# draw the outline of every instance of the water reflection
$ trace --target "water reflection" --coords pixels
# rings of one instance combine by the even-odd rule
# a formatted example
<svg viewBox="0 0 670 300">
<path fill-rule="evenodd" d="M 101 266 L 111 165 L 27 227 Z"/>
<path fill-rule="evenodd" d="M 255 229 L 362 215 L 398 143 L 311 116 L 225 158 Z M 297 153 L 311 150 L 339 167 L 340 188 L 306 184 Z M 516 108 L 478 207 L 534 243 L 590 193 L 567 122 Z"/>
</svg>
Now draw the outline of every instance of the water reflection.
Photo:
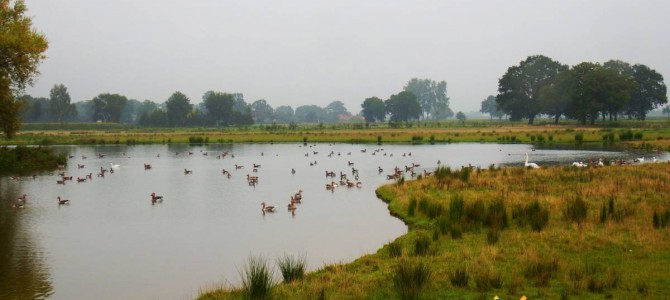
<svg viewBox="0 0 670 300">
<path fill-rule="evenodd" d="M 28 202 L 25 208 L 18 208 L 13 205 L 22 194 L 22 189 L 19 187 L 20 183 L 6 178 L 0 178 L 0 299 L 40 299 L 47 298 L 53 294 L 53 287 L 39 247 L 33 240 L 28 223 L 33 216 Z"/>
</svg>

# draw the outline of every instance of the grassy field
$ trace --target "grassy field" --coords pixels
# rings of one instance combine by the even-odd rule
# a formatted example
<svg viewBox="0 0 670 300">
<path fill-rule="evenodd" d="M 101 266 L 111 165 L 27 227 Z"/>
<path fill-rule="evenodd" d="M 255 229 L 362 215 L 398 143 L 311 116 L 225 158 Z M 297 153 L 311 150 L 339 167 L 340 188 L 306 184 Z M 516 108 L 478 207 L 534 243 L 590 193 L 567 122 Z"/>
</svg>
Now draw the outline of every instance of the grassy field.
<svg viewBox="0 0 670 300">
<path fill-rule="evenodd" d="M 416 123 L 397 128 L 384 124 L 367 127 L 363 124 L 301 125 L 257 125 L 244 127 L 208 128 L 167 128 L 157 129 L 128 127 L 115 124 L 26 124 L 15 138 L 11 140 L 0 139 L 0 144 L 39 145 L 66 144 L 70 145 L 123 144 L 214 143 L 273 143 L 296 142 L 376 143 L 410 143 L 417 144 L 467 142 L 553 144 L 588 143 L 624 143 L 636 148 L 670 150 L 670 122 L 663 120 L 635 122 L 608 123 L 598 127 L 581 126 L 573 124 L 554 125 L 550 124 L 528 125 L 517 123 L 478 120 L 463 123 L 457 122 L 436 122 Z"/>
<path fill-rule="evenodd" d="M 670 199 L 670 163 L 659 163 L 595 168 L 551 167 L 539 169 L 519 168 L 453 171 L 443 168 L 430 177 L 387 185 L 377 189 L 378 196 L 388 203 L 390 212 L 408 224 L 409 232 L 370 255 L 364 256 L 349 264 L 328 265 L 297 280 L 276 285 L 268 284 L 263 297 L 275 299 L 492 299 L 496 294 L 503 299 L 519 299 L 523 294 L 530 299 L 666 299 L 670 296 Z M 245 289 L 225 288 L 201 294 L 200 299 L 245 299 Z"/>
</svg>

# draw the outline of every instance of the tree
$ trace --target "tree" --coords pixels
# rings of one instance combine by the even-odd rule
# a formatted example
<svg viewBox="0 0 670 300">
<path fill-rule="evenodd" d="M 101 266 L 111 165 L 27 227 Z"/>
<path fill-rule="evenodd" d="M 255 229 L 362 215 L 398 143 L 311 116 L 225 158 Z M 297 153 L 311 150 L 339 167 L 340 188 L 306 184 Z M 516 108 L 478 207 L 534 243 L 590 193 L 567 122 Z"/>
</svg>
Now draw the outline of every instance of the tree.
<svg viewBox="0 0 670 300">
<path fill-rule="evenodd" d="M 192 105 L 190 103 L 190 99 L 181 92 L 177 91 L 178 92 L 173 93 L 170 97 L 166 102 L 167 113 L 167 119 L 168 125 L 173 126 L 184 126 L 187 120 L 187 116 L 191 113 L 192 109 Z"/>
<path fill-rule="evenodd" d="M 496 97 L 492 95 L 489 95 L 486 99 L 481 102 L 481 107 L 480 112 L 483 113 L 488 113 L 490 116 L 491 121 L 494 117 L 500 119 L 506 114 L 500 110 L 496 101 Z"/>
<path fill-rule="evenodd" d="M 105 93 L 99 95 L 92 99 L 93 107 L 93 113 L 92 120 L 96 121 L 109 122 L 119 122 L 122 112 L 128 100 L 126 97 L 118 94 L 113 94 Z"/>
<path fill-rule="evenodd" d="M 52 88 L 50 92 L 49 111 L 54 121 L 61 123 L 75 116 L 77 111 L 75 107 L 71 102 L 71 99 L 68 92 L 66 87 L 62 84 L 57 84 Z"/>
<path fill-rule="evenodd" d="M 663 76 L 645 65 L 637 64 L 632 67 L 632 75 L 635 85 L 631 98 L 626 110 L 626 114 L 631 117 L 641 120 L 645 120 L 647 112 L 651 111 L 659 106 L 667 103 L 667 90 Z"/>
<path fill-rule="evenodd" d="M 50 99 L 41 97 L 39 98 L 35 98 L 29 95 L 24 95 L 19 97 L 18 101 L 21 102 L 22 109 L 20 113 L 21 117 L 21 122 L 46 122 L 48 119 L 48 114 L 47 110 Z"/>
<path fill-rule="evenodd" d="M 370 123 L 371 122 L 384 121 L 386 113 L 385 110 L 385 105 L 383 100 L 379 98 L 375 97 L 366 98 L 361 105 L 362 109 L 362 113 L 364 117 L 366 122 Z"/>
<path fill-rule="evenodd" d="M 404 91 L 412 92 L 417 97 L 422 109 L 421 118 L 428 118 L 437 119 L 450 117 L 454 114 L 449 107 L 449 99 L 447 96 L 447 85 L 446 81 L 437 82 L 430 79 L 421 79 L 413 78 L 408 82 L 404 88 Z"/>
<path fill-rule="evenodd" d="M 543 86 L 540 90 L 538 101 L 539 101 L 541 109 L 540 113 L 554 117 L 554 123 L 557 124 L 561 116 L 566 114 L 571 100 L 568 93 L 563 92 L 570 87 L 570 77 L 569 70 L 566 70 L 559 73 L 556 77 L 553 83 Z"/>
<path fill-rule="evenodd" d="M 390 114 L 390 121 L 395 122 L 405 122 L 414 119 L 420 118 L 422 111 L 421 106 L 418 101 L 417 97 L 412 93 L 407 91 L 403 91 L 398 94 L 393 95 L 387 100 L 385 102 L 386 111 Z"/>
<path fill-rule="evenodd" d="M 168 125 L 168 121 L 166 112 L 161 109 L 154 109 L 154 110 L 142 112 L 138 120 L 138 125 L 143 126 L 164 127 Z"/>
<path fill-rule="evenodd" d="M 142 112 L 140 110 L 142 106 L 142 102 L 135 99 L 128 99 L 125 106 L 121 113 L 119 121 L 121 123 L 127 124 L 131 124 L 136 123 L 138 119 Z"/>
<path fill-rule="evenodd" d="M 351 113 L 346 109 L 343 102 L 339 101 L 334 101 L 327 105 L 324 109 L 324 110 L 326 117 L 326 121 L 331 122 L 337 122 L 339 121 L 341 117 L 350 117 Z"/>
<path fill-rule="evenodd" d="M 662 110 L 662 114 L 668 116 L 670 116 L 670 106 L 665 106 Z"/>
<path fill-rule="evenodd" d="M 266 100 L 261 99 L 252 103 L 250 107 L 251 109 L 251 113 L 256 124 L 257 123 L 271 123 L 273 120 L 274 109 L 268 104 Z"/>
<path fill-rule="evenodd" d="M 9 0 L 0 0 L 0 128 L 7 138 L 11 139 L 19 129 L 21 104 L 16 98 L 25 88 L 33 83 L 32 79 L 40 73 L 37 68 L 41 60 L 45 59 L 44 53 L 49 45 L 45 36 L 32 28 L 32 19 L 25 15 L 27 8 L 23 0 L 17 0 L 12 7 Z"/>
<path fill-rule="evenodd" d="M 304 105 L 296 108 L 295 113 L 295 118 L 297 122 L 302 123 L 319 123 L 325 121 L 325 114 L 324 109 L 320 107 L 315 105 Z"/>
<path fill-rule="evenodd" d="M 497 100 L 498 105 L 502 111 L 510 115 L 511 120 L 519 120 L 523 118 L 528 118 L 528 123 L 532 124 L 535 118 L 542 110 L 539 100 L 540 91 L 543 87 L 552 83 L 558 73 L 569 68 L 545 56 L 539 55 L 535 56 L 530 56 L 524 61 L 517 66 L 511 66 L 499 81 Z"/>
<path fill-rule="evenodd" d="M 211 91 L 204 93 L 203 100 L 204 105 L 207 110 L 207 114 L 209 119 L 216 125 L 228 125 L 234 123 L 233 118 L 234 96 L 231 94 L 224 93 Z"/>
<path fill-rule="evenodd" d="M 466 119 L 466 115 L 461 111 L 459 111 L 456 115 L 457 120 L 458 120 L 463 124 L 464 124 Z"/>
<path fill-rule="evenodd" d="M 286 124 L 294 121 L 294 113 L 295 115 L 293 108 L 290 106 L 280 106 L 275 109 L 274 114 L 274 119 L 279 123 Z"/>
</svg>

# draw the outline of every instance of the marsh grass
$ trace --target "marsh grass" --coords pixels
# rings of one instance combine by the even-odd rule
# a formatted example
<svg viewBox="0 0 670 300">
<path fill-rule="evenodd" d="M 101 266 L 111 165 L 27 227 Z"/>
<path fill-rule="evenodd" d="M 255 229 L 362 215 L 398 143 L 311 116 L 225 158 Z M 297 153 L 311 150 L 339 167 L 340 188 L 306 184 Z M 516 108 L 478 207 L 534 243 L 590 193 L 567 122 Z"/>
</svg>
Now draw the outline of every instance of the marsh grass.
<svg viewBox="0 0 670 300">
<path fill-rule="evenodd" d="M 247 264 L 240 273 L 242 281 L 242 289 L 243 293 L 247 299 L 269 299 L 273 288 L 276 284 L 274 277 L 274 273 L 266 260 L 259 256 L 251 256 L 248 260 Z"/>
<path fill-rule="evenodd" d="M 449 279 L 452 285 L 455 287 L 463 288 L 468 286 L 469 278 L 469 274 L 465 266 L 461 265 L 453 270 L 449 275 Z"/>
<path fill-rule="evenodd" d="M 401 257 L 402 255 L 403 250 L 402 246 L 399 242 L 396 241 L 389 243 L 387 246 L 389 254 L 389 257 L 394 258 Z"/>
<path fill-rule="evenodd" d="M 304 277 L 306 269 L 306 259 L 304 255 L 300 256 L 284 255 L 277 260 L 277 263 L 283 278 L 284 282 L 290 282 L 301 279 Z"/>
<path fill-rule="evenodd" d="M 393 270 L 393 280 L 394 286 L 401 299 L 408 300 L 418 299 L 423 287 L 427 284 L 431 277 L 431 269 L 424 262 L 414 263 L 404 260 L 400 260 Z"/>
</svg>

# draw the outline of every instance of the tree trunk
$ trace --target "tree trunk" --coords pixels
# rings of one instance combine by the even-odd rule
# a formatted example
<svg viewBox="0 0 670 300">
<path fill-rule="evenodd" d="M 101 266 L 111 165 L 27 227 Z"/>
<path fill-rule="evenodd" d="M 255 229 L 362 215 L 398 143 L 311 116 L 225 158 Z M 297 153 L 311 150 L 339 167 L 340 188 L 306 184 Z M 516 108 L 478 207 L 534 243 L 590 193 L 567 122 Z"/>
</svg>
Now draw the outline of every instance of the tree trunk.
<svg viewBox="0 0 670 300">
<path fill-rule="evenodd" d="M 528 124 L 531 125 L 533 124 L 535 116 L 533 116 L 529 117 L 529 119 Z"/>
</svg>

